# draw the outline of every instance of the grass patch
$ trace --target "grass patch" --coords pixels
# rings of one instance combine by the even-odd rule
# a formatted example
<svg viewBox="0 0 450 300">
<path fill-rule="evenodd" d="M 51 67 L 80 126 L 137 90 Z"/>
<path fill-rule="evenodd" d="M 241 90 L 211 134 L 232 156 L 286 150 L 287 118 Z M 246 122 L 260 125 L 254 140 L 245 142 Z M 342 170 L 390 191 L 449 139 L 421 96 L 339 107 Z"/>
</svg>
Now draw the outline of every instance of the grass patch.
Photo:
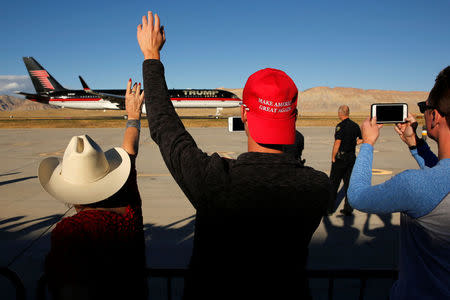
<svg viewBox="0 0 450 300">
<path fill-rule="evenodd" d="M 114 119 L 110 120 L 76 120 L 56 119 L 52 120 L 26 119 L 0 119 L 0 128 L 124 128 L 126 124 L 126 120 L 118 120 Z M 228 127 L 227 119 L 212 119 L 208 120 L 202 119 L 185 119 L 181 121 L 187 127 Z M 142 127 L 149 127 L 147 122 L 144 118 L 142 121 Z"/>
<path fill-rule="evenodd" d="M 125 111 L 111 110 L 104 111 L 92 110 L 55 109 L 49 110 L 21 111 L 0 111 L 0 128 L 125 128 L 126 121 L 123 117 L 127 113 Z M 191 118 L 181 120 L 186 127 L 228 127 L 227 116 L 239 116 L 239 109 L 232 109 L 224 110 L 221 115 L 221 119 L 200 119 L 200 117 L 215 115 L 215 109 L 178 109 L 177 111 L 181 117 L 199 117 L 199 119 Z M 320 126 L 333 127 L 340 123 L 336 113 L 325 113 L 321 114 L 315 113 L 308 115 L 302 115 L 298 117 L 296 125 L 300 127 Z M 358 124 L 361 124 L 368 116 L 355 114 L 350 118 Z M 142 123 L 142 127 L 149 127 L 144 116 Z M 422 115 L 417 115 L 418 122 L 423 124 L 423 119 Z"/>
</svg>

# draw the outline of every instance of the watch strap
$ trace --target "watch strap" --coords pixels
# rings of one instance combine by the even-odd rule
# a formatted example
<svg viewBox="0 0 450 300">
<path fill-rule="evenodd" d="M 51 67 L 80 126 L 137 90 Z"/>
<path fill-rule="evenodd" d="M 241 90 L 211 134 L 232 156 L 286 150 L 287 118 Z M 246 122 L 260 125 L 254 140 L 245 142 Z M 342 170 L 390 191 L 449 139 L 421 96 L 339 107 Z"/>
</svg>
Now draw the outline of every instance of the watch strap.
<svg viewBox="0 0 450 300">
<path fill-rule="evenodd" d="M 134 120 L 127 120 L 126 127 L 126 128 L 130 127 L 134 127 L 138 129 L 139 132 L 141 128 L 140 120 L 132 119 Z"/>
</svg>

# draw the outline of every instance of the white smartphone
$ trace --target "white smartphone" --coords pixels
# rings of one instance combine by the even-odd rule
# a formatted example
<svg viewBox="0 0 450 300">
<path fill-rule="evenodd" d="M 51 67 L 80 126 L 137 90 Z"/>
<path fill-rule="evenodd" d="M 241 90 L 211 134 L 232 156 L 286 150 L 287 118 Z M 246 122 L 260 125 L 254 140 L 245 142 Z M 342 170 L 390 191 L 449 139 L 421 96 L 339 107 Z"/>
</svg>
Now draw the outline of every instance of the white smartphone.
<svg viewBox="0 0 450 300">
<path fill-rule="evenodd" d="M 408 115 L 408 105 L 405 103 L 375 103 L 371 105 L 371 117 L 377 117 L 377 124 L 396 123 L 404 123 Z"/>
<path fill-rule="evenodd" d="M 228 128 L 229 132 L 240 131 L 244 131 L 245 129 L 244 125 L 241 119 L 241 117 L 229 117 L 228 120 Z"/>
</svg>

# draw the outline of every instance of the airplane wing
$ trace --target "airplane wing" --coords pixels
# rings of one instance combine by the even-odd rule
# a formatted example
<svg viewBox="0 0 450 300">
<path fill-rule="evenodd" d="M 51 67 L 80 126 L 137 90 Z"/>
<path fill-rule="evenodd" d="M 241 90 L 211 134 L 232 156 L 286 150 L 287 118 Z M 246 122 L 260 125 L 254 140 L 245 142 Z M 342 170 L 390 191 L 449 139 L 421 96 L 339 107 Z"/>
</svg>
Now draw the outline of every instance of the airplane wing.
<svg viewBox="0 0 450 300">
<path fill-rule="evenodd" d="M 49 104 L 50 97 L 46 95 L 32 94 L 18 91 L 14 93 L 22 95 L 28 100 L 34 100 L 41 103 L 48 104 Z"/>
<path fill-rule="evenodd" d="M 125 95 L 109 94 L 111 93 L 98 92 L 91 89 L 90 88 L 81 76 L 79 76 L 79 78 L 83 87 L 83 88 L 87 93 L 95 95 L 103 99 L 104 100 L 110 101 L 111 103 L 116 104 L 119 109 L 124 110 L 125 108 Z"/>
<path fill-rule="evenodd" d="M 124 110 L 125 108 L 125 96 L 100 92 L 97 92 L 90 89 L 86 90 L 84 90 L 88 93 L 95 95 L 96 95 L 104 100 L 110 101 L 111 103 L 116 104 L 119 109 Z"/>
</svg>

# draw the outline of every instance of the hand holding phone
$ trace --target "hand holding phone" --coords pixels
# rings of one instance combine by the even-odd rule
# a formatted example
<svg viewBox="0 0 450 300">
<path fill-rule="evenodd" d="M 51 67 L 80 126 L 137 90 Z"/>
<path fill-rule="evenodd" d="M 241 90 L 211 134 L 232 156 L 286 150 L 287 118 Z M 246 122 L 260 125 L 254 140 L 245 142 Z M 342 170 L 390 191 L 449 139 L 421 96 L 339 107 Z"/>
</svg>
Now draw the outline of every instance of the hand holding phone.
<svg viewBox="0 0 450 300">
<path fill-rule="evenodd" d="M 403 142 L 405 142 L 409 147 L 414 146 L 416 146 L 416 142 L 417 136 L 416 131 L 418 124 L 416 120 L 413 115 L 409 113 L 405 123 L 398 123 L 394 128 Z"/>
<path fill-rule="evenodd" d="M 369 144 L 373 146 L 378 138 L 380 129 L 383 125 L 376 122 L 376 118 L 369 118 L 369 117 L 362 123 L 361 127 L 361 131 L 363 140 L 363 143 L 365 143 Z"/>
<path fill-rule="evenodd" d="M 391 124 L 400 123 L 404 123 L 408 115 L 408 105 L 405 103 L 376 103 L 371 105 L 371 118 L 376 117 L 377 119 L 377 124 L 386 124 L 393 123 Z"/>
</svg>

